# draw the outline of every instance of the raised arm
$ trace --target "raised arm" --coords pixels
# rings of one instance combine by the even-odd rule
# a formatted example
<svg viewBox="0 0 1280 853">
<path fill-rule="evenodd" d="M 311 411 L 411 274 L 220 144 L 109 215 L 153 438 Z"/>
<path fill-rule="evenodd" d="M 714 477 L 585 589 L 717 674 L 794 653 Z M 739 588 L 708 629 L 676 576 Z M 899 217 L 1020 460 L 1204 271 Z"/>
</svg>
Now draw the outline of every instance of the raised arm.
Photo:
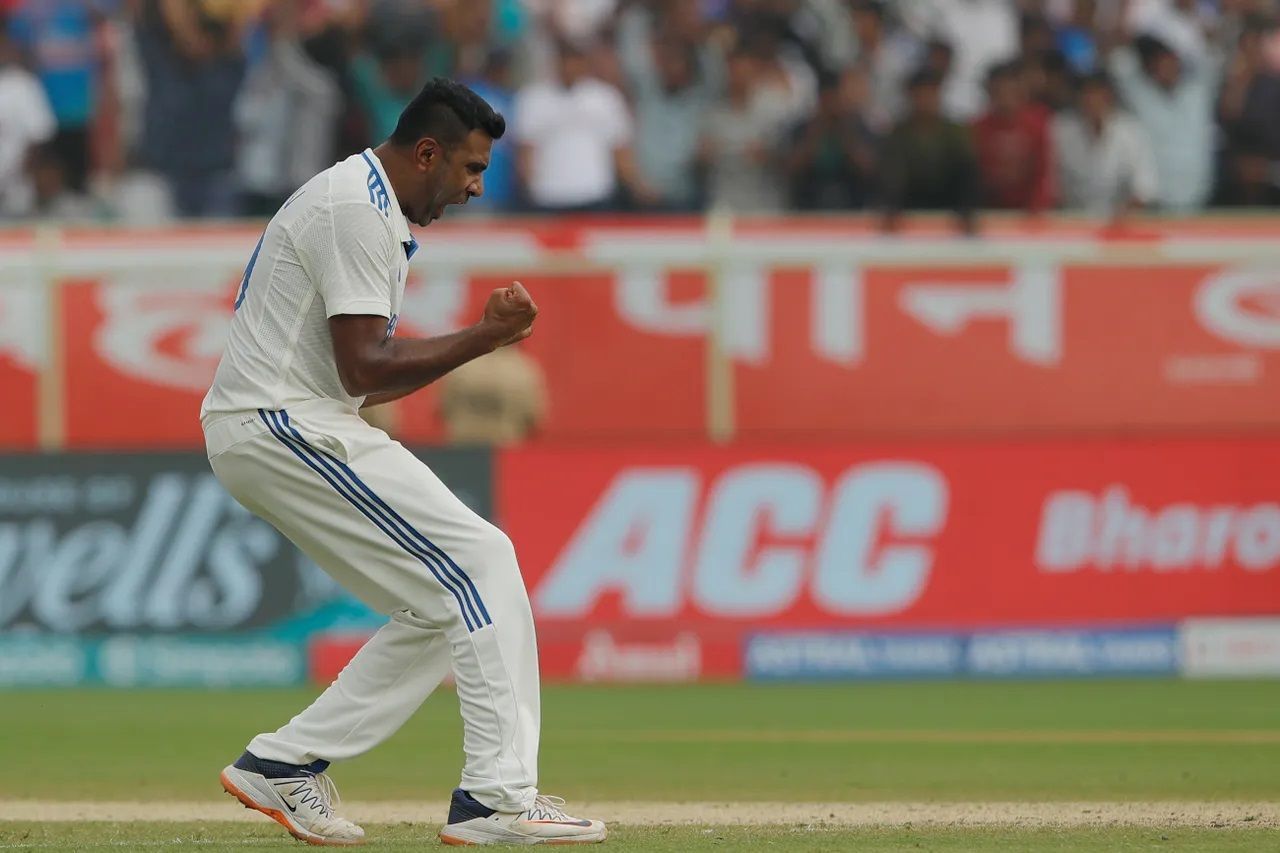
<svg viewBox="0 0 1280 853">
<path fill-rule="evenodd" d="M 364 405 L 376 405 L 400 398 L 433 382 L 463 364 L 498 348 L 528 338 L 538 309 L 523 286 L 517 282 L 491 293 L 480 321 L 471 327 L 446 335 L 425 339 L 398 339 L 387 335 L 387 320 L 382 316 L 343 314 L 330 317 L 329 322 L 338 374 L 345 390 L 353 396 L 369 396 Z"/>
</svg>

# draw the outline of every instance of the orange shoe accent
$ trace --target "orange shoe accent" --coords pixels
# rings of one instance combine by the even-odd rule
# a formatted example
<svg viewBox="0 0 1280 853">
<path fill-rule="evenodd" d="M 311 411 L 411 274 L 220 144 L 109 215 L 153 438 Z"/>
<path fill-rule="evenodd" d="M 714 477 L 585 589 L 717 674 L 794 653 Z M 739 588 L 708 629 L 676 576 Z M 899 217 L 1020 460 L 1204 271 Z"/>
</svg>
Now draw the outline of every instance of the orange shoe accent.
<svg viewBox="0 0 1280 853">
<path fill-rule="evenodd" d="M 233 796 L 246 808 L 257 811 L 269 817 L 281 825 L 295 838 L 306 843 L 317 846 L 359 846 L 364 844 L 364 840 L 344 840 L 326 839 L 320 836 L 311 835 L 295 828 L 280 810 L 263 807 L 255 802 L 231 782 L 224 772 L 220 776 L 220 780 L 225 792 Z"/>
</svg>

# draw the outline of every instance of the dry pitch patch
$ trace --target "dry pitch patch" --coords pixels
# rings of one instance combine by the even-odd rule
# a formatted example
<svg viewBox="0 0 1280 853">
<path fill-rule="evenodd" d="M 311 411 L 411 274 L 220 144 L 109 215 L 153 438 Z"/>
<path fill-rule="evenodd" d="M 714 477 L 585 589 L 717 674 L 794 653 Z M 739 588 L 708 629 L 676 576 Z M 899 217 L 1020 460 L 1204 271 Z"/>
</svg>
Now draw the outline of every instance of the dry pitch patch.
<svg viewBox="0 0 1280 853">
<path fill-rule="evenodd" d="M 841 828 L 949 827 L 996 828 L 1106 827 L 1279 829 L 1280 802 L 985 802 L 963 803 L 885 802 L 876 803 L 664 802 L 617 801 L 575 804 L 572 810 L 619 825 L 642 826 L 714 825 L 719 826 L 818 826 Z M 15 800 L 0 800 L 0 821 L 52 823 L 97 821 L 112 822 L 259 822 L 267 820 L 228 801 L 122 802 Z M 403 802 L 344 803 L 343 813 L 362 824 L 439 823 L 446 817 L 443 807 L 403 800 Z"/>
</svg>

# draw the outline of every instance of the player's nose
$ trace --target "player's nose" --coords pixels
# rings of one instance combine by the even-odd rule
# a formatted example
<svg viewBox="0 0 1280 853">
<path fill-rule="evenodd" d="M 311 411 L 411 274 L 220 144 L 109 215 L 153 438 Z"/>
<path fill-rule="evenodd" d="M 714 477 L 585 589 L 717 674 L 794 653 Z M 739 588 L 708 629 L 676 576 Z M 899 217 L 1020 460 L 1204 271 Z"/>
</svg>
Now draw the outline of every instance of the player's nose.
<svg viewBox="0 0 1280 853">
<path fill-rule="evenodd" d="M 484 192 L 484 184 L 483 177 L 478 177 L 467 187 L 468 195 L 473 198 L 478 198 L 482 196 Z"/>
</svg>

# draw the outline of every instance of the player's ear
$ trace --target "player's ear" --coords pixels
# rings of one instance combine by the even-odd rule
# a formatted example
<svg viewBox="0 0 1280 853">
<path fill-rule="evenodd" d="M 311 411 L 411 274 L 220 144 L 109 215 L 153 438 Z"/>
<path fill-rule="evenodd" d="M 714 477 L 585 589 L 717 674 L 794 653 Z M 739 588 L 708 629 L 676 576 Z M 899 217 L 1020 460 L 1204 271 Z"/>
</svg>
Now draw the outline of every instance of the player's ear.
<svg viewBox="0 0 1280 853">
<path fill-rule="evenodd" d="M 429 168 L 443 157 L 443 150 L 438 141 L 431 137 L 423 137 L 418 142 L 415 148 L 416 159 L 420 166 Z"/>
</svg>

